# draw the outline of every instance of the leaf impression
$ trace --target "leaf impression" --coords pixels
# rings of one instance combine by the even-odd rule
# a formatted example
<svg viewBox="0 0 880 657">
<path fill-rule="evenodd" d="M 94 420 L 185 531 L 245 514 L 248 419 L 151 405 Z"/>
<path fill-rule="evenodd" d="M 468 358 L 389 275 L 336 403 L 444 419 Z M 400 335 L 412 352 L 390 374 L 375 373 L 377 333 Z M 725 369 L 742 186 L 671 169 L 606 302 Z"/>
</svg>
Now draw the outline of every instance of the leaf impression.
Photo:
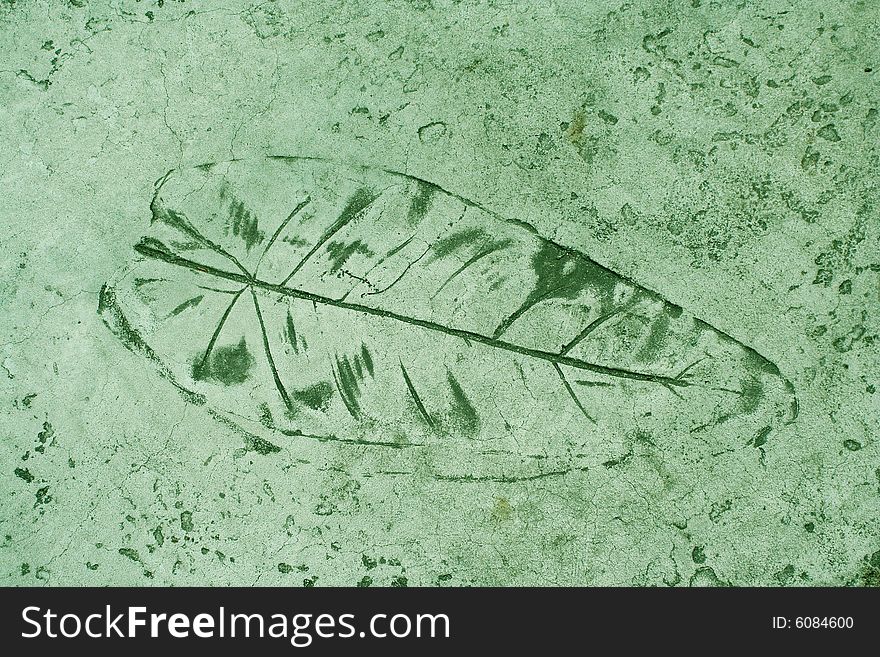
<svg viewBox="0 0 880 657">
<path fill-rule="evenodd" d="M 593 467 L 624 451 L 632 432 L 659 425 L 685 436 L 715 426 L 734 436 L 751 436 L 794 420 L 798 410 L 794 389 L 775 364 L 750 347 L 582 253 L 542 237 L 527 221 L 507 218 L 429 182 L 400 173 L 303 157 L 271 157 L 258 160 L 225 162 L 170 172 L 157 183 L 148 228 L 134 248 L 133 264 L 124 277 L 103 287 L 98 310 L 113 333 L 194 403 L 205 405 L 216 420 L 239 427 L 254 445 L 329 443 L 409 454 L 414 464 L 473 478 L 539 463 L 530 473 Z"/>
</svg>

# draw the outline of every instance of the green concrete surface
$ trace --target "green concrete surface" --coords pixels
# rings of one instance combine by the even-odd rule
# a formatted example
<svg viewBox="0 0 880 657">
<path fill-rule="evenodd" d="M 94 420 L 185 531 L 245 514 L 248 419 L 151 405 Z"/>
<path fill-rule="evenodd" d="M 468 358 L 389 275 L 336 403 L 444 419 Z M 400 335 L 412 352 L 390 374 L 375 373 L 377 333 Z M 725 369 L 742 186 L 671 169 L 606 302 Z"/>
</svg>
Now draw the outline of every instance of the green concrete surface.
<svg viewBox="0 0 880 657">
<path fill-rule="evenodd" d="M 468 585 L 769 586 L 880 586 L 880 194 L 879 3 L 868 1 L 679 1 L 273 0 L 0 0 L 0 447 L 0 582 L 7 585 L 125 585 L 464 586 Z"/>
</svg>

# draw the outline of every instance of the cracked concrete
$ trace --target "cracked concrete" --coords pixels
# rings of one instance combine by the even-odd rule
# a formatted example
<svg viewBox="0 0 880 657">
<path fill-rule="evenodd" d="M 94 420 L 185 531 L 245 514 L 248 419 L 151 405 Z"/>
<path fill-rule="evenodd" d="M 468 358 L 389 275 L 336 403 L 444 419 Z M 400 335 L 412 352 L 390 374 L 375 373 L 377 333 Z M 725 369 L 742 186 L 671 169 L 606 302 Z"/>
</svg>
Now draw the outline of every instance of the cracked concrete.
<svg viewBox="0 0 880 657">
<path fill-rule="evenodd" d="M 0 571 L 4 584 L 419 585 L 877 585 L 880 580 L 878 413 L 880 262 L 877 179 L 878 165 L 877 5 L 869 2 L 556 2 L 207 2 L 171 0 L 0 0 L 0 161 L 2 273 L 0 280 L 0 422 L 4 468 L 0 477 Z M 540 236 L 592 258 L 767 357 L 796 390 L 800 414 L 768 432 L 744 430 L 738 422 L 678 424 L 655 409 L 672 405 L 688 420 L 701 410 L 668 390 L 644 395 L 631 388 L 603 413 L 620 417 L 619 426 L 587 430 L 588 444 L 561 438 L 585 420 L 570 403 L 563 422 L 529 430 L 529 413 L 509 406 L 509 391 L 520 385 L 522 407 L 547 406 L 546 386 L 560 378 L 527 363 L 475 391 L 464 360 L 447 363 L 491 434 L 489 442 L 453 437 L 436 453 L 325 440 L 320 428 L 298 423 L 302 437 L 256 425 L 255 435 L 276 450 L 241 435 L 249 413 L 207 393 L 207 405 L 192 404 L 145 359 L 122 346 L 96 312 L 101 285 L 130 278 L 140 265 L 133 247 L 149 229 L 155 183 L 170 171 L 232 160 L 260 162 L 269 155 L 307 156 L 402 172 L 533 228 Z M 404 370 L 427 418 L 441 420 L 424 388 L 432 373 L 411 367 L 412 339 L 401 333 L 391 349 L 395 376 Z M 381 266 L 365 277 L 356 249 L 344 267 L 346 281 L 381 284 Z M 333 420 L 337 439 L 395 441 L 390 435 L 355 435 Z M 577 320 L 579 297 L 552 316 L 560 327 Z M 311 346 L 338 339 L 329 324 L 305 336 Z M 562 378 L 575 396 L 603 390 L 574 380 Z M 195 203 L 204 192 L 193 185 L 180 200 Z M 278 185 L 247 199 L 255 207 Z M 340 188 L 362 174 L 338 174 Z"/>
</svg>

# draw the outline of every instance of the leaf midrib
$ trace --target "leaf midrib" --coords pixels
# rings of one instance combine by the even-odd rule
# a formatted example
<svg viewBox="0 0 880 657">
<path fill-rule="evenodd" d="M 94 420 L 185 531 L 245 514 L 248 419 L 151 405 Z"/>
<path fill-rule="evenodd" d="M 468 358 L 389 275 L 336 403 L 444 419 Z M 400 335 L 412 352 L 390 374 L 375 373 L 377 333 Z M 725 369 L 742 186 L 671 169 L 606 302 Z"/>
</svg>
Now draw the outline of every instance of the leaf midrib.
<svg viewBox="0 0 880 657">
<path fill-rule="evenodd" d="M 593 363 L 561 354 L 526 347 L 471 331 L 446 326 L 433 322 L 403 315 L 394 312 L 339 300 L 298 289 L 272 283 L 248 276 L 215 268 L 141 242 L 133 248 L 142 255 L 220 278 L 289 297 L 310 301 L 314 303 L 393 320 L 488 346 L 555 364 L 613 377 L 654 383 L 666 386 L 682 387 L 704 387 L 740 395 L 739 391 L 715 387 L 682 379 Z"/>
</svg>

